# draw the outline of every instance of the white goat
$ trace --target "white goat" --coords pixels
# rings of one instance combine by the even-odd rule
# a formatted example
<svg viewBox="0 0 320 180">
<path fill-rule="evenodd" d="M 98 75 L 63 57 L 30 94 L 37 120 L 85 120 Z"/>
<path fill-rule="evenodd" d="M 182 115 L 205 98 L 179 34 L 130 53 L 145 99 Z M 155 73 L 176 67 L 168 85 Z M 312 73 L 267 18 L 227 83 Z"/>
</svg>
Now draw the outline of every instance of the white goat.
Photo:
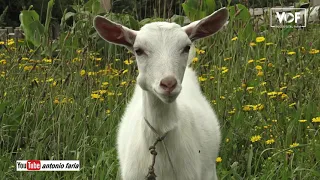
<svg viewBox="0 0 320 180">
<path fill-rule="evenodd" d="M 210 180 L 217 179 L 216 170 L 216 159 L 219 151 L 220 141 L 220 130 L 217 118 L 209 103 L 202 94 L 195 72 L 188 66 L 194 56 L 194 51 L 189 51 L 193 41 L 212 35 L 221 29 L 228 20 L 228 10 L 223 8 L 203 19 L 182 27 L 174 23 L 162 22 L 156 22 L 144 25 L 139 31 L 135 31 L 99 16 L 94 19 L 94 27 L 102 38 L 109 42 L 125 46 L 135 53 L 139 74 L 137 78 L 137 84 L 131 101 L 128 105 L 120 124 L 117 139 L 117 147 L 122 180 L 143 180 L 148 173 L 148 169 L 152 162 L 152 158 L 149 152 L 149 147 L 155 142 L 158 137 L 152 129 L 152 127 L 160 134 L 167 134 L 163 142 L 167 149 L 159 143 L 156 147 L 158 154 L 155 162 L 154 169 L 158 180 L 169 180 L 173 179 L 186 180 Z M 153 127 L 148 126 L 148 122 Z"/>
</svg>

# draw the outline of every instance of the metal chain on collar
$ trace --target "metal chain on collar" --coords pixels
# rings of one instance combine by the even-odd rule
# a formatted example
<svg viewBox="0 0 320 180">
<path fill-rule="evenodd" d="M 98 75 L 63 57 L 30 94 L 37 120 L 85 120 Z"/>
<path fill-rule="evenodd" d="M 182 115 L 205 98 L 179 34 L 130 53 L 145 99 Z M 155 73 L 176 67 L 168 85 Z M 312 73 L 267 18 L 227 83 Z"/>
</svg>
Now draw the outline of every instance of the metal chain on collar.
<svg viewBox="0 0 320 180">
<path fill-rule="evenodd" d="M 168 132 L 161 136 L 160 135 L 151 125 L 145 117 L 144 119 L 149 128 L 158 136 L 156 140 L 153 144 L 153 145 L 149 147 L 149 150 L 153 157 L 152 162 L 148 170 L 148 173 L 145 179 L 148 180 L 156 180 L 156 176 L 157 177 L 154 171 L 155 160 L 157 155 L 156 148 L 157 143 L 161 141 L 164 148 L 170 164 L 173 172 L 175 176 L 175 179 L 177 180 L 177 175 L 173 167 L 173 164 L 168 152 L 167 148 L 163 140 L 166 136 Z"/>
</svg>

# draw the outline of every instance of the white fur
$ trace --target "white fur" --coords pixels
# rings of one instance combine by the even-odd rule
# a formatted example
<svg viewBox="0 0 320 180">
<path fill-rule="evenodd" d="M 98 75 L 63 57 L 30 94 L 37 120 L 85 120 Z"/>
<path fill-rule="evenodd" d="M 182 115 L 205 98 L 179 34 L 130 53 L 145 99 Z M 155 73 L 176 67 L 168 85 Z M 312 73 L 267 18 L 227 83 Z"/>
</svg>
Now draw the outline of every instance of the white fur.
<svg viewBox="0 0 320 180">
<path fill-rule="evenodd" d="M 185 71 L 183 80 L 181 85 L 182 89 L 179 95 L 175 101 L 171 103 L 162 102 L 154 93 L 144 90 L 137 84 L 131 101 L 128 105 L 120 124 L 119 128 L 117 141 L 121 172 L 124 180 L 140 180 L 144 179 L 148 172 L 148 168 L 151 164 L 152 159 L 148 148 L 153 144 L 157 137 L 146 124 L 144 120 L 144 115 L 152 126 L 162 134 L 168 131 L 170 131 L 164 141 L 167 147 L 179 180 L 210 180 L 217 179 L 216 173 L 215 160 L 218 154 L 220 141 L 220 135 L 219 124 L 215 114 L 205 97 L 202 95 L 196 74 L 189 66 Z M 151 61 L 152 65 L 156 64 L 156 67 L 150 67 L 150 64 L 145 65 L 153 71 L 158 71 L 160 75 L 166 75 L 174 73 L 167 69 L 174 69 L 170 64 L 166 66 L 166 62 L 174 55 L 166 52 L 170 49 L 175 53 L 175 47 L 179 46 L 178 42 L 184 43 L 182 40 L 189 41 L 178 25 L 163 23 L 154 23 L 146 26 L 138 33 L 135 45 L 140 43 L 139 38 L 140 33 L 147 37 L 143 40 L 149 39 L 142 44 L 149 43 L 148 47 L 157 47 L 149 51 L 155 51 L 157 59 L 153 60 L 138 59 L 139 73 L 143 73 L 142 66 L 139 61 Z M 158 154 L 156 158 L 155 171 L 158 180 L 170 180 L 175 178 L 167 157 L 161 143 L 156 146 Z M 189 61 L 193 57 L 191 51 Z M 174 43 L 168 44 L 169 40 Z M 166 37 L 159 36 L 160 33 Z M 175 38 L 179 41 L 174 42 Z M 182 35 L 182 39 L 178 38 Z"/>
<path fill-rule="evenodd" d="M 175 180 L 175 171 L 178 180 L 217 180 L 215 159 L 219 153 L 220 138 L 220 132 L 218 120 L 209 103 L 201 92 L 197 77 L 194 71 L 188 66 L 195 54 L 194 49 L 190 52 L 188 47 L 193 47 L 192 41 L 209 36 L 215 33 L 226 24 L 228 17 L 228 10 L 223 8 L 201 20 L 194 22 L 189 25 L 182 27 L 174 23 L 158 22 L 147 24 L 138 31 L 135 31 L 115 23 L 100 16 L 96 17 L 94 21 L 94 26 L 101 37 L 110 42 L 124 46 L 135 52 L 139 73 L 133 97 L 128 105 L 120 123 L 117 139 L 117 147 L 122 180 L 140 180 L 145 179 L 152 161 L 152 156 L 149 151 L 149 147 L 154 143 L 157 137 L 144 120 L 145 117 L 160 134 L 168 133 L 164 140 L 173 164 L 173 171 L 161 142 L 155 147 L 158 153 L 155 163 L 155 172 L 158 180 Z"/>
</svg>

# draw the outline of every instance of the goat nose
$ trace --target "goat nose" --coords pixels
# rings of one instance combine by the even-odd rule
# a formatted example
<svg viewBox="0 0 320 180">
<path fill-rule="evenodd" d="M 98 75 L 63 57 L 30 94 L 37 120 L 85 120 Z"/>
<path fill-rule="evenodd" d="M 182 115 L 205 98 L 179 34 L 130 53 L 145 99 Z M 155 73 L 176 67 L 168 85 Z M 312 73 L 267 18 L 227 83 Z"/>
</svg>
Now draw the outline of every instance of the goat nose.
<svg viewBox="0 0 320 180">
<path fill-rule="evenodd" d="M 160 81 L 160 87 L 165 90 L 165 91 L 169 93 L 173 91 L 177 85 L 177 81 L 173 76 L 169 76 L 165 78 Z"/>
</svg>

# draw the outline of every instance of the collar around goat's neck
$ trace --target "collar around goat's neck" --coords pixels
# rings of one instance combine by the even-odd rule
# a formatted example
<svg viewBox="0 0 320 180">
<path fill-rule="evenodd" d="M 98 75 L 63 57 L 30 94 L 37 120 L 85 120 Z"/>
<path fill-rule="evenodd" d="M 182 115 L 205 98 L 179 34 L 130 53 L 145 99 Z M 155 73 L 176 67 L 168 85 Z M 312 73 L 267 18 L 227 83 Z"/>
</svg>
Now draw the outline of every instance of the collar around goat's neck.
<svg viewBox="0 0 320 180">
<path fill-rule="evenodd" d="M 170 131 L 176 127 L 178 120 L 177 113 L 177 105 L 176 101 L 169 104 L 163 102 L 154 95 L 150 93 L 145 91 L 144 94 L 143 99 L 144 113 L 144 117 L 149 123 L 158 133 L 163 134 L 169 131 Z"/>
</svg>

